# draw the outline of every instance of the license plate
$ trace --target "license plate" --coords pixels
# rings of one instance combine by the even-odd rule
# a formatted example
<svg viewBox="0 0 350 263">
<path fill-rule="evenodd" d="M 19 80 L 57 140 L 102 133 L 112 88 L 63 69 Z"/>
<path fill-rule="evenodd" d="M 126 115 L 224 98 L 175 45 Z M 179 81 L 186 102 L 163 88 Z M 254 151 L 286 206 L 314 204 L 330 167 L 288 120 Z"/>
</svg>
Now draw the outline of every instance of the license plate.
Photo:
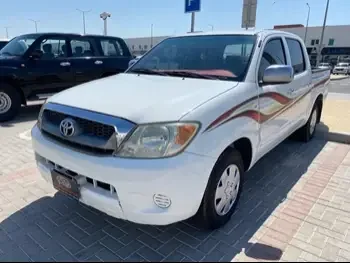
<svg viewBox="0 0 350 263">
<path fill-rule="evenodd" d="M 54 170 L 50 172 L 52 173 L 51 174 L 54 188 L 59 191 L 70 196 L 75 198 L 78 199 L 80 198 L 80 191 L 79 186 L 75 179 L 62 174 Z"/>
</svg>

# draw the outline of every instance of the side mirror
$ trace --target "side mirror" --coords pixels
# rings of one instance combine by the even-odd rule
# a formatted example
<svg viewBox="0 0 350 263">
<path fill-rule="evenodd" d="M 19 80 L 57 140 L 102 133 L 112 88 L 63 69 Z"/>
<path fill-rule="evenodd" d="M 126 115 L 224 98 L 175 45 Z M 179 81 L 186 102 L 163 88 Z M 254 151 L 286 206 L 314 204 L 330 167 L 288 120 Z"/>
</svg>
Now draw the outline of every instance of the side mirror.
<svg viewBox="0 0 350 263">
<path fill-rule="evenodd" d="M 31 59 L 36 60 L 41 58 L 43 54 L 44 53 L 40 50 L 34 50 L 29 57 Z"/>
<path fill-rule="evenodd" d="M 286 84 L 292 82 L 294 78 L 294 72 L 293 67 L 292 67 L 288 65 L 272 65 L 265 69 L 262 82 L 264 83 L 262 84 Z"/>
<path fill-rule="evenodd" d="M 133 59 L 129 61 L 128 67 L 130 67 L 136 63 L 137 59 Z"/>
</svg>

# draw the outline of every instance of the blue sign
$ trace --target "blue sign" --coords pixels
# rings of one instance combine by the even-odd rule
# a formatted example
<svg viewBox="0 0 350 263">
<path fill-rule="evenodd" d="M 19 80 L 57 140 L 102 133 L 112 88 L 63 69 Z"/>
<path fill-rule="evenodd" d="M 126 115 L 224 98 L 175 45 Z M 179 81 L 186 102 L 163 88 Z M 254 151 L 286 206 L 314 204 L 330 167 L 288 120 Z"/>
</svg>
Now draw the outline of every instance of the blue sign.
<svg viewBox="0 0 350 263">
<path fill-rule="evenodd" d="M 200 10 L 200 5 L 201 0 L 185 0 L 185 13 L 199 12 Z"/>
</svg>

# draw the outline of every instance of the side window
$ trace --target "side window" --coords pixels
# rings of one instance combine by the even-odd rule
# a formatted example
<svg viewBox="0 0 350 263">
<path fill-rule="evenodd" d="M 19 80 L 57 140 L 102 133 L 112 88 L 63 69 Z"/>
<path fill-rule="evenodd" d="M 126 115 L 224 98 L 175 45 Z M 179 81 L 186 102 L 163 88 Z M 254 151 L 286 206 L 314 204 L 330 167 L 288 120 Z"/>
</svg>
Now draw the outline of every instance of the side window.
<svg viewBox="0 0 350 263">
<path fill-rule="evenodd" d="M 259 81 L 262 80 L 263 74 L 266 68 L 272 65 L 286 65 L 286 58 L 282 40 L 279 38 L 280 39 L 275 39 L 271 40 L 265 45 L 262 57 L 260 63 L 258 74 L 258 77 Z"/>
<path fill-rule="evenodd" d="M 82 39 L 74 39 L 70 41 L 70 42 L 72 50 L 72 56 L 75 57 L 80 57 L 95 56 L 94 51 L 91 44 L 88 40 Z"/>
<path fill-rule="evenodd" d="M 124 54 L 122 47 L 118 41 L 119 40 L 113 39 L 104 39 L 100 41 L 103 53 L 104 53 L 104 56 L 123 56 Z"/>
<path fill-rule="evenodd" d="M 63 38 L 49 38 L 47 39 L 43 39 L 43 41 L 41 41 L 39 49 L 43 52 L 43 54 L 41 58 L 42 59 L 46 60 L 47 59 L 53 59 L 61 57 L 67 57 L 66 48 L 66 40 Z"/>
<path fill-rule="evenodd" d="M 286 38 L 288 39 L 286 39 L 290 55 L 291 59 L 292 66 L 294 70 L 294 73 L 297 74 L 302 72 L 305 71 L 306 67 L 304 56 L 301 44 L 300 43 L 298 40 Z"/>
</svg>

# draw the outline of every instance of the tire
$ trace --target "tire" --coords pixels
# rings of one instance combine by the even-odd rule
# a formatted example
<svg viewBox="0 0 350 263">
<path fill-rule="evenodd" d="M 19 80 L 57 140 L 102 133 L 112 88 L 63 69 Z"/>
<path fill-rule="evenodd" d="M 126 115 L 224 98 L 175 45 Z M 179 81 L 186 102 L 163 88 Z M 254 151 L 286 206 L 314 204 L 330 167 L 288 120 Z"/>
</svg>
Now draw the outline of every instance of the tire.
<svg viewBox="0 0 350 263">
<path fill-rule="evenodd" d="M 18 113 L 21 106 L 21 102 L 20 95 L 13 87 L 5 84 L 1 84 L 0 87 L 0 122 L 2 122 L 9 121 L 16 117 Z"/>
<path fill-rule="evenodd" d="M 319 106 L 316 104 L 315 104 L 312 110 L 308 120 L 307 123 L 296 132 L 296 136 L 298 140 L 305 142 L 309 142 L 314 136 L 316 129 L 316 127 L 320 113 Z"/>
<path fill-rule="evenodd" d="M 230 219 L 235 210 L 240 197 L 243 181 L 244 166 L 241 154 L 236 150 L 234 149 L 228 152 L 218 161 L 214 167 L 209 179 L 206 190 L 204 194 L 200 208 L 194 218 L 197 226 L 211 230 L 216 229 L 226 224 Z M 220 214 L 217 210 L 215 203 L 219 204 L 224 200 L 219 198 L 218 199 L 217 189 L 220 189 L 228 191 L 228 194 L 234 194 L 231 196 L 232 200 L 236 196 L 233 202 L 227 207 L 228 211 L 223 211 L 227 213 Z M 227 188 L 228 184 L 224 187 L 222 183 L 226 176 L 230 178 L 231 184 L 231 188 Z M 225 194 L 225 191 L 221 192 Z"/>
</svg>

